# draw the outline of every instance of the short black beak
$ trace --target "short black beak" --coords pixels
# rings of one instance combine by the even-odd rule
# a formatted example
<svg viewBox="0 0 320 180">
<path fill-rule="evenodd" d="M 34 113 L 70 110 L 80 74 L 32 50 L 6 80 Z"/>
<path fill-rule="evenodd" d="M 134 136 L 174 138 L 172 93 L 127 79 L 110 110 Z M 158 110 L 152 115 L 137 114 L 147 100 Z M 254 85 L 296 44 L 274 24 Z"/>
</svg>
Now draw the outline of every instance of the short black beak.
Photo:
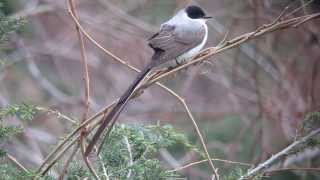
<svg viewBox="0 0 320 180">
<path fill-rule="evenodd" d="M 205 16 L 202 18 L 206 19 L 210 19 L 214 17 L 210 16 Z"/>
</svg>

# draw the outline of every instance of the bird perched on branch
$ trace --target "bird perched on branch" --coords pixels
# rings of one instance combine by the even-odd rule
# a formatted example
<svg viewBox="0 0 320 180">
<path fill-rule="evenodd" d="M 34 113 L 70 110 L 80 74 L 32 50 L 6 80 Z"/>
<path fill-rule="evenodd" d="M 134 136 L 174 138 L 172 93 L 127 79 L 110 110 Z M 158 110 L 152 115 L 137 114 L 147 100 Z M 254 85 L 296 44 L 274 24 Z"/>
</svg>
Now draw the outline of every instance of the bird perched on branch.
<svg viewBox="0 0 320 180">
<path fill-rule="evenodd" d="M 207 40 L 208 34 L 208 28 L 205 22 L 211 17 L 206 15 L 204 11 L 200 7 L 191 5 L 181 10 L 169 20 L 161 25 L 159 32 L 153 35 L 148 41 L 149 46 L 155 51 L 149 63 L 139 74 L 133 82 L 120 98 L 117 103 L 102 121 L 102 123 L 94 135 L 85 152 L 85 155 L 88 156 L 101 135 L 108 126 L 108 132 L 109 132 L 120 114 L 138 86 L 140 82 L 144 79 L 153 68 L 161 66 L 162 67 L 168 65 L 172 66 L 172 64 L 179 65 L 191 59 L 203 48 Z"/>
</svg>

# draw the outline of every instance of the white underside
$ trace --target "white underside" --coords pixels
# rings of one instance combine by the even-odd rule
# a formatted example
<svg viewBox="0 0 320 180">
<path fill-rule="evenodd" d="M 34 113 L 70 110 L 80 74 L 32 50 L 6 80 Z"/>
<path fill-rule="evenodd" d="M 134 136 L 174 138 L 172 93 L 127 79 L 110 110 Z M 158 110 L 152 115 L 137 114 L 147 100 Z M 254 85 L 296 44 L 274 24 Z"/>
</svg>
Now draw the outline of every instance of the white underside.
<svg viewBox="0 0 320 180">
<path fill-rule="evenodd" d="M 207 31 L 207 27 L 205 24 L 204 28 L 205 26 L 205 32 L 206 30 L 205 35 L 203 41 L 197 46 L 183 54 L 177 57 L 176 60 L 177 60 L 179 64 L 184 63 L 185 63 L 191 60 L 192 58 L 193 57 L 199 53 L 204 46 L 207 41 L 207 37 L 208 35 Z"/>
<path fill-rule="evenodd" d="M 181 16 L 188 19 L 186 20 L 188 21 L 195 21 L 192 23 L 197 23 L 199 26 L 199 23 L 203 25 L 205 29 L 205 35 L 201 43 L 195 47 L 181 55 L 172 60 L 160 65 L 160 66 L 156 67 L 160 69 L 166 67 L 175 67 L 187 62 L 191 60 L 192 58 L 193 57 L 198 54 L 205 45 L 207 41 L 208 35 L 208 28 L 206 24 L 206 20 L 204 19 L 189 19 L 185 13 Z M 179 17 L 178 19 L 176 15 L 175 17 L 169 21 L 165 23 L 170 24 L 176 25 L 175 24 L 183 23 L 180 18 L 182 17 Z"/>
</svg>

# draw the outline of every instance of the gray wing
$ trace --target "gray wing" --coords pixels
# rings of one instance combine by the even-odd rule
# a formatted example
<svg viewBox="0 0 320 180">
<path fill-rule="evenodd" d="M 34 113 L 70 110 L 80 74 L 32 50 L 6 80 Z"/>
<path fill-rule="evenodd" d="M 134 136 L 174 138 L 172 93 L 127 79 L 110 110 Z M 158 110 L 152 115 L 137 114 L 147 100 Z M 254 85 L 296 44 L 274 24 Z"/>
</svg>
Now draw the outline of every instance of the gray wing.
<svg viewBox="0 0 320 180">
<path fill-rule="evenodd" d="M 160 57 L 160 58 L 157 59 L 157 64 L 161 64 L 174 59 L 180 55 L 195 47 L 201 43 L 205 35 L 205 27 L 201 26 L 196 28 L 184 28 L 183 26 L 179 26 L 179 28 L 176 26 L 164 24 L 163 26 L 162 24 L 160 31 L 153 36 L 149 39 L 149 46 L 156 50 L 162 50 L 163 52 Z"/>
</svg>

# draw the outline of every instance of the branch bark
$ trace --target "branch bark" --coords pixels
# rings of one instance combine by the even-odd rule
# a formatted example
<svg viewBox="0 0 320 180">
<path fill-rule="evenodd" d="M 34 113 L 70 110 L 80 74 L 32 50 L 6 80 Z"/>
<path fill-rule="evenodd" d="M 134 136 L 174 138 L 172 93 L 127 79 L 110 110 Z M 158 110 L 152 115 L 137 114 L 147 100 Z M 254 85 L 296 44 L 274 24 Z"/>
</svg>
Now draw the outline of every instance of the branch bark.
<svg viewBox="0 0 320 180">
<path fill-rule="evenodd" d="M 257 166 L 257 167 L 250 170 L 244 176 L 240 177 L 240 179 L 239 180 L 251 179 L 255 177 L 260 174 L 262 174 L 270 167 L 274 164 L 280 161 L 285 159 L 290 153 L 300 145 L 301 145 L 307 142 L 312 138 L 317 135 L 320 134 L 320 128 L 311 132 L 307 135 L 298 140 L 295 141 L 291 144 L 281 151 L 274 155 L 270 158 Z"/>
</svg>

